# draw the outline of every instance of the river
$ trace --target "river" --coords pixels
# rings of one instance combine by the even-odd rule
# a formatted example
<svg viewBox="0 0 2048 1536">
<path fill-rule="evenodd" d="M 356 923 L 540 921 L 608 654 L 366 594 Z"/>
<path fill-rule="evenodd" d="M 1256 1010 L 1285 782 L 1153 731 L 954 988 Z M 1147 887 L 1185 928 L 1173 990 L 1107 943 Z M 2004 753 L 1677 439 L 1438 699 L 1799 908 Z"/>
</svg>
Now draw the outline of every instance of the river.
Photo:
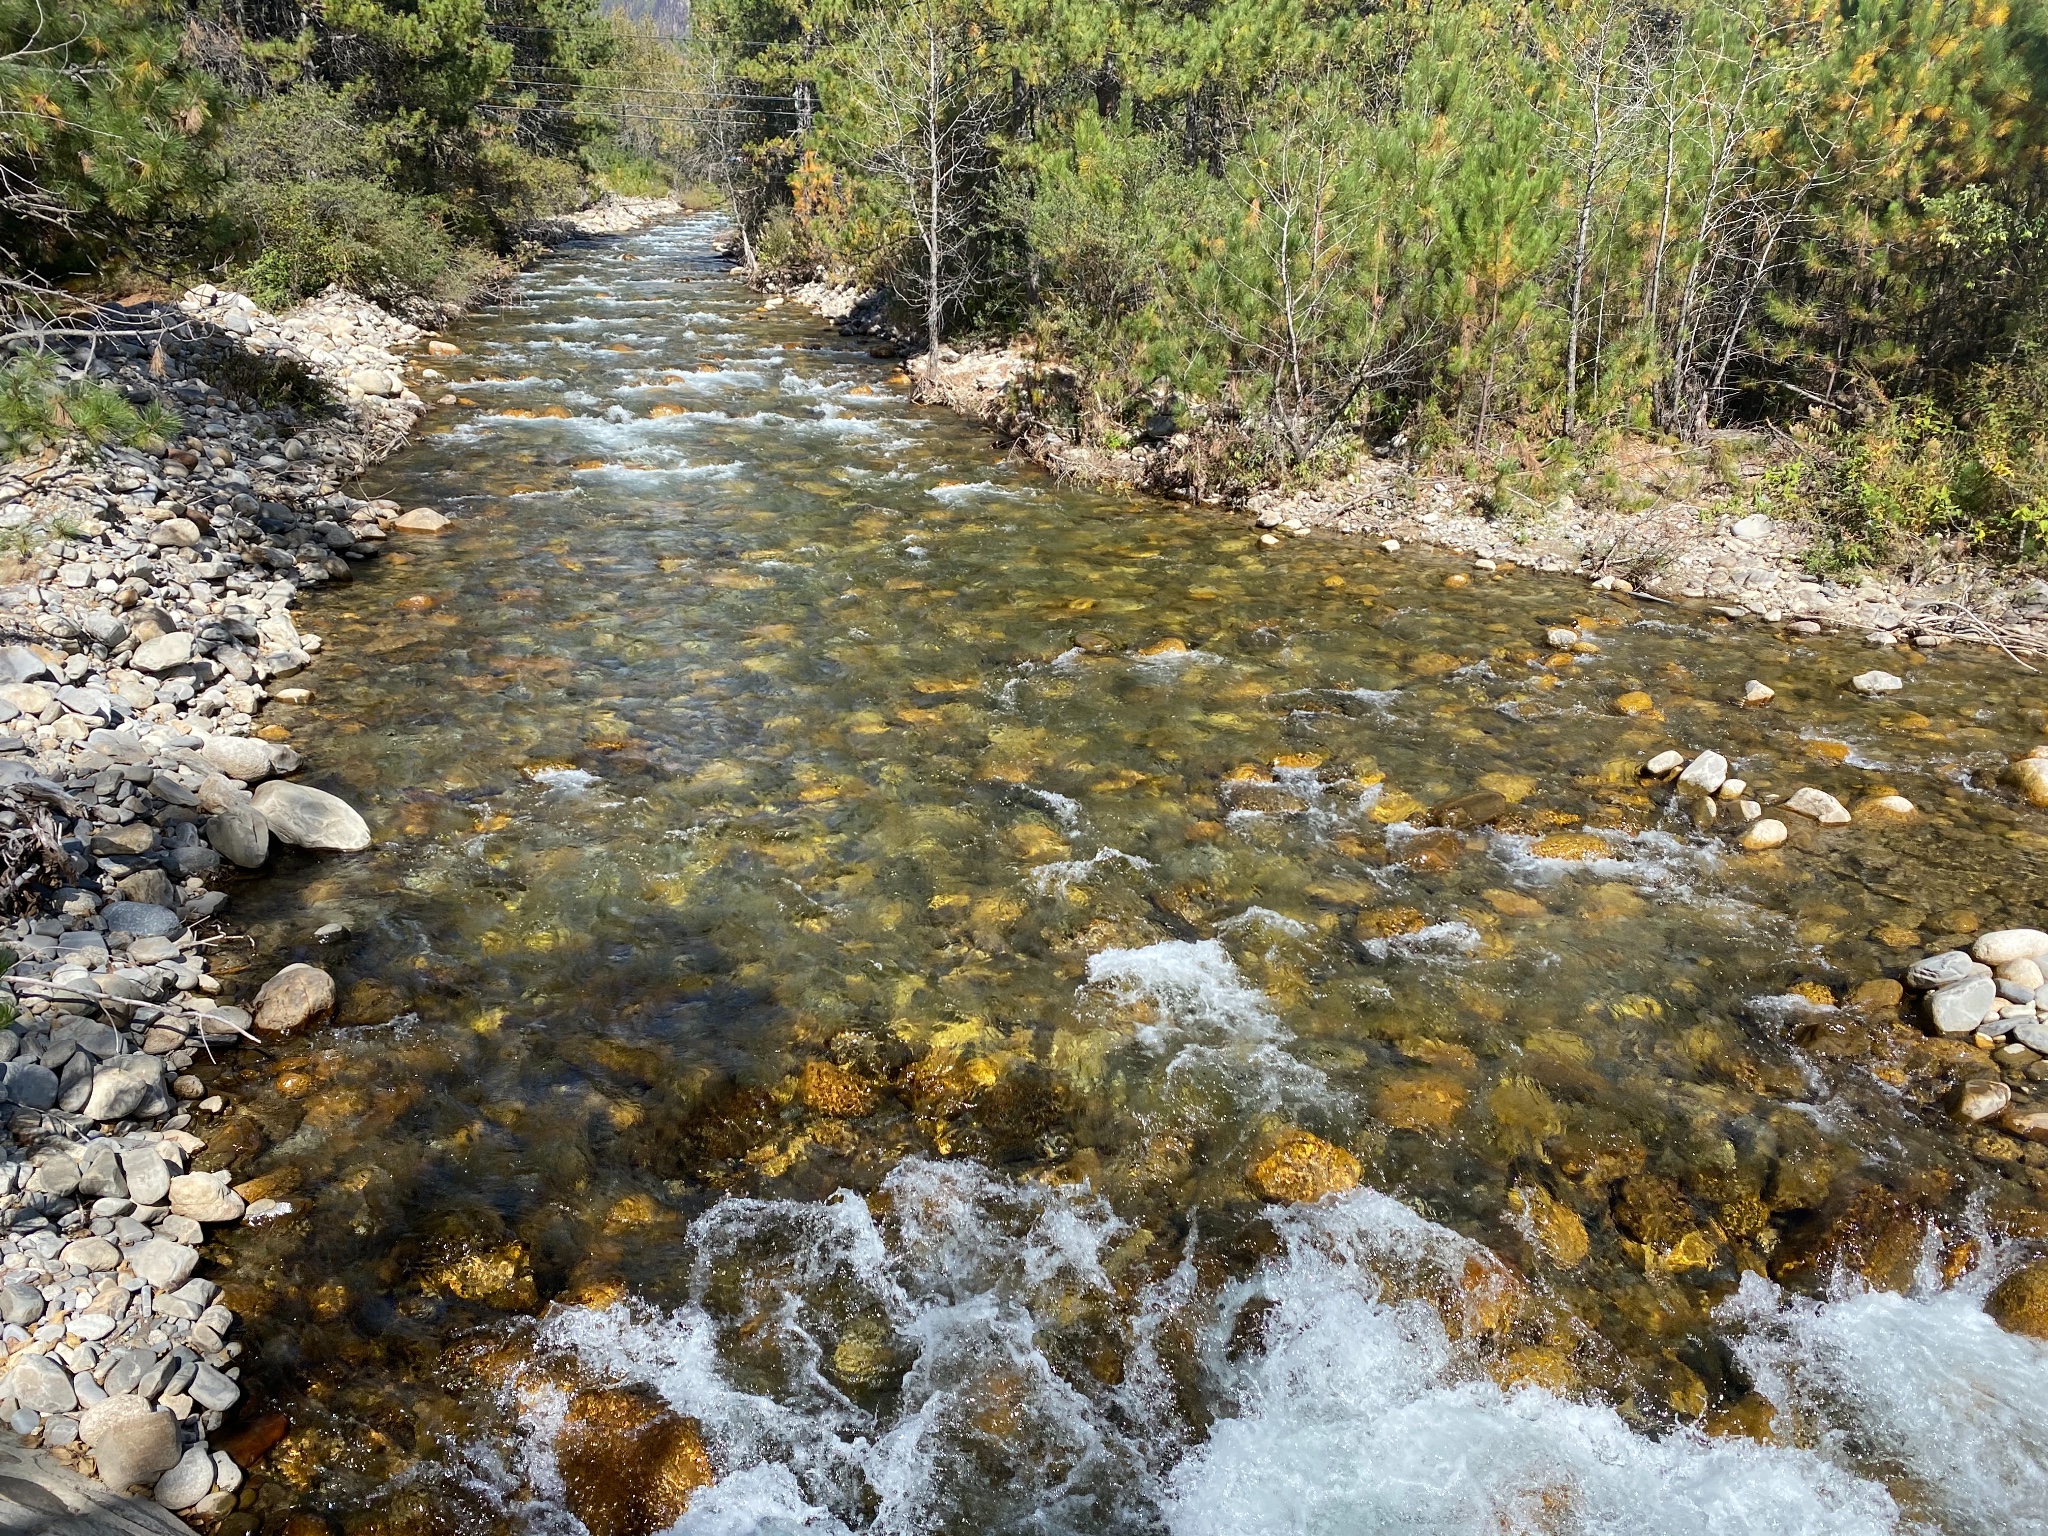
<svg viewBox="0 0 2048 1536">
<path fill-rule="evenodd" d="M 201 1134 L 294 1213 L 210 1250 L 253 1339 L 252 1414 L 281 1405 L 293 1422 L 224 1532 L 502 1532 L 638 1532 L 689 1463 L 562 1427 L 594 1388 L 694 1422 L 716 1482 L 690 1499 L 687 1532 L 2011 1532 L 2048 1530 L 2048 1346 L 1996 1328 L 1981 1300 L 2048 1230 L 2048 1151 L 1953 1121 L 1934 1104 L 1961 1057 L 1854 988 L 1983 929 L 2038 922 L 2048 829 L 1997 777 L 2048 725 L 2037 682 L 1994 654 L 1876 652 L 1600 594 L 1572 581 L 1309 537 L 1264 548 L 1240 516 L 1065 487 L 999 455 L 971 425 L 914 405 L 901 375 L 799 312 L 762 310 L 692 220 L 558 257 L 510 304 L 457 326 L 448 404 L 368 488 L 457 517 L 306 600 L 299 627 L 324 641 L 308 705 L 275 709 L 324 785 L 364 807 L 378 845 L 353 859 L 297 857 L 236 894 L 256 942 L 241 981 L 297 957 L 330 966 L 343 988 L 335 1027 L 212 1068 L 237 1110 Z M 1793 831 L 1771 854 L 1695 828 L 1637 769 L 1666 747 L 1722 750 L 1757 793 L 1904 794 L 1918 814 Z M 1310 1205 L 1264 1203 L 1246 1182 L 1304 1130 L 1356 1160 L 1360 1187 Z M 1424 808 L 1482 789 L 1509 803 L 1488 828 L 1428 828 Z M 614 1499 L 578 1481 L 609 1454 L 650 1485 Z M 1875 664 L 1904 674 L 1900 694 L 1865 699 L 1846 680 Z"/>
</svg>

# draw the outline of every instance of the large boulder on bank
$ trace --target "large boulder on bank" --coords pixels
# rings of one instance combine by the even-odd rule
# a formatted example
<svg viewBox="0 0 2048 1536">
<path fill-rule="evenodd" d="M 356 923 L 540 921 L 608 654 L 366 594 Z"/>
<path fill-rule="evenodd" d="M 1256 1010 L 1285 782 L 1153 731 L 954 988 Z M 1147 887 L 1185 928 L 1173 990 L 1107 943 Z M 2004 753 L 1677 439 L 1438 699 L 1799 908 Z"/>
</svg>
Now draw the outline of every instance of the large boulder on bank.
<svg viewBox="0 0 2048 1536">
<path fill-rule="evenodd" d="M 70 1373 L 58 1362 L 42 1354 L 24 1354 L 19 1357 L 6 1378 L 6 1390 L 21 1406 L 45 1413 L 69 1413 L 77 1404 L 76 1392 Z"/>
<path fill-rule="evenodd" d="M 212 1491 L 215 1479 L 215 1466 L 211 1450 L 203 1441 L 186 1448 L 179 1462 L 158 1479 L 154 1492 L 155 1501 L 171 1511 L 186 1511 L 196 1505 Z"/>
<path fill-rule="evenodd" d="M 254 807 L 267 823 L 270 834 L 293 846 L 326 851 L 353 852 L 367 849 L 371 843 L 370 830 L 360 814 L 337 796 L 303 785 L 273 780 L 259 786 L 254 794 Z"/>
<path fill-rule="evenodd" d="M 0 682 L 13 683 L 31 683 L 52 677 L 49 665 L 26 646 L 16 645 L 0 648 Z"/>
<path fill-rule="evenodd" d="M 79 1434 L 93 1454 L 100 1480 L 118 1492 L 134 1486 L 154 1484 L 158 1477 L 178 1464 L 181 1454 L 178 1420 L 168 1411 L 153 1408 L 146 1399 L 131 1393 L 109 1397 L 85 1411 L 79 1418 Z"/>
<path fill-rule="evenodd" d="M 162 1057 L 138 1052 L 103 1062 L 93 1070 L 92 1087 L 83 1109 L 86 1118 L 102 1123 L 169 1111 L 169 1102 Z"/>
<path fill-rule="evenodd" d="M 274 770 L 274 757 L 270 744 L 253 737 L 212 735 L 204 739 L 199 752 L 205 761 L 228 777 L 246 782 L 254 782 L 269 777 Z"/>
<path fill-rule="evenodd" d="M 239 1220 L 246 1209 L 246 1201 L 226 1185 L 227 1174 L 199 1172 L 175 1176 L 170 1180 L 169 1201 L 172 1213 L 205 1224 L 215 1224 Z"/>
<path fill-rule="evenodd" d="M 108 933 L 136 937 L 171 937 L 183 931 L 185 924 L 173 908 L 135 900 L 119 900 L 107 904 L 102 913 Z"/>
<path fill-rule="evenodd" d="M 251 804 L 228 807 L 209 819 L 204 828 L 205 839 L 213 850 L 239 867 L 253 869 L 262 866 L 269 852 L 271 833 L 268 820 Z"/>
<path fill-rule="evenodd" d="M 192 635 L 182 632 L 173 632 L 146 641 L 139 645 L 130 658 L 130 665 L 137 670 L 155 674 L 163 673 L 191 662 L 194 654 L 194 644 Z"/>
</svg>

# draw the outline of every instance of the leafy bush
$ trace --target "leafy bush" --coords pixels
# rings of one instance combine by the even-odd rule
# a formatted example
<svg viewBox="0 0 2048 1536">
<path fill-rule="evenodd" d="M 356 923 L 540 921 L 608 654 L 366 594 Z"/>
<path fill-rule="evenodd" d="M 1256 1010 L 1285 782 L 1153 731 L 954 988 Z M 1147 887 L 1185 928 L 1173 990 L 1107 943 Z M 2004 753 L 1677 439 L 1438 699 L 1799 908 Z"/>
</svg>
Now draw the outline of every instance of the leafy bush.
<svg viewBox="0 0 2048 1536">
<path fill-rule="evenodd" d="M 401 193 L 380 177 L 366 146 L 365 127 L 346 96 L 310 82 L 257 103 L 241 116 L 223 142 L 222 157 L 231 177 L 222 202 L 241 223 L 241 245 L 251 255 L 234 280 L 271 308 L 289 304 L 336 283 L 368 296 L 394 302 L 422 298 L 458 302 L 467 297 L 486 259 L 457 247 L 434 200 Z"/>
<path fill-rule="evenodd" d="M 673 182 L 665 167 L 650 157 L 609 146 L 588 156 L 594 182 L 601 190 L 614 196 L 655 198 L 670 195 Z"/>
<path fill-rule="evenodd" d="M 574 210 L 584 199 L 583 179 L 577 167 L 569 161 L 530 152 L 506 137 L 484 139 L 473 173 L 477 193 L 499 231 L 515 230 L 519 225 Z"/>
<path fill-rule="evenodd" d="M 211 386 L 250 409 L 286 410 L 307 415 L 323 411 L 332 404 L 326 388 L 317 374 L 297 358 L 281 354 L 258 354 L 231 343 L 206 350 L 197 358 L 199 375 Z"/>
<path fill-rule="evenodd" d="M 2028 559 L 2048 553 L 2048 359 L 2031 347 L 2016 358 L 1976 369 L 1957 388 L 1949 407 L 1920 396 L 1892 405 L 1868 422 L 1820 432 L 1797 468 L 1775 472 L 1778 508 L 1794 515 L 1811 508 L 1822 534 L 1811 560 L 1820 569 L 1891 563 L 1932 542 Z"/>
</svg>

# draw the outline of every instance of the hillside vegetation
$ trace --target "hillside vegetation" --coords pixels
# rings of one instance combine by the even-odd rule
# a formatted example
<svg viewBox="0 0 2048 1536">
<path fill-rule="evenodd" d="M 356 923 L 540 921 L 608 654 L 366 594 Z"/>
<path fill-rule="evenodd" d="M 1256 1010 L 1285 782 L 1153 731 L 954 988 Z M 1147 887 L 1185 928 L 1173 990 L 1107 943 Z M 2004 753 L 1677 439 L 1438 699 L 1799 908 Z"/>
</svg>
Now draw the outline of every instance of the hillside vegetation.
<svg viewBox="0 0 2048 1536">
<path fill-rule="evenodd" d="M 46 323 L 66 308 L 63 294 L 111 296 L 203 277 L 244 287 L 268 303 L 287 303 L 336 281 L 393 304 L 459 302 L 500 279 L 527 222 L 580 204 L 594 187 L 665 188 L 669 177 L 623 110 L 626 65 L 653 47 L 647 25 L 603 17 L 590 0 L 334 0 L 310 11 L 265 0 L 188 7 L 142 0 L 0 0 L 0 274 L 16 325 Z"/>
<path fill-rule="evenodd" d="M 694 9 L 696 86 L 724 101 L 705 156 L 745 226 L 749 259 L 791 275 L 834 274 L 886 285 L 928 333 L 1028 334 L 1078 381 L 1026 405 L 1076 438 L 1115 444 L 1165 424 L 1191 430 L 1214 484 L 1247 484 L 1336 472 L 1373 446 L 1413 451 L 1472 473 L 1580 484 L 1620 433 L 1712 448 L 1726 427 L 1766 428 L 1798 444 L 1764 489 L 1782 505 L 1821 511 L 1832 533 L 1822 558 L 1844 563 L 1892 557 L 1935 539 L 2028 555 L 2048 536 L 2048 361 L 2041 356 L 2048 32 L 2037 0 L 1730 0 L 1354 5 L 1323 0 L 1229 0 L 1141 5 L 1092 0 L 917 0 L 876 8 L 828 0 L 705 0 Z"/>
</svg>

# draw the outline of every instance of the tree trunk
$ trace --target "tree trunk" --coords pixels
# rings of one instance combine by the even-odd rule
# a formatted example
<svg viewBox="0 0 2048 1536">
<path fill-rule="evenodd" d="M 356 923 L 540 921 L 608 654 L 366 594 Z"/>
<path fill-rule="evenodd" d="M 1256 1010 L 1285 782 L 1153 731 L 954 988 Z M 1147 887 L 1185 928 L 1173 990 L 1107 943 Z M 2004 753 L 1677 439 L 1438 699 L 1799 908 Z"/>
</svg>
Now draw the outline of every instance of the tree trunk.
<svg viewBox="0 0 2048 1536">
<path fill-rule="evenodd" d="M 927 277 L 926 327 L 928 344 L 926 374 L 928 387 L 937 390 L 943 298 L 941 287 L 943 259 L 940 122 L 941 61 L 936 30 L 927 36 L 928 90 L 924 125 L 927 143 L 927 163 L 930 174 L 926 240 L 928 266 Z"/>
<path fill-rule="evenodd" d="M 1563 426 L 1566 437 L 1573 435 L 1577 424 L 1579 338 L 1594 196 L 1598 185 L 1605 126 L 1601 106 L 1605 62 L 1604 49 L 1597 65 L 1591 100 L 1593 138 L 1586 164 L 1575 234 L 1572 283 L 1570 291 L 1566 367 L 1566 397 Z"/>
</svg>

